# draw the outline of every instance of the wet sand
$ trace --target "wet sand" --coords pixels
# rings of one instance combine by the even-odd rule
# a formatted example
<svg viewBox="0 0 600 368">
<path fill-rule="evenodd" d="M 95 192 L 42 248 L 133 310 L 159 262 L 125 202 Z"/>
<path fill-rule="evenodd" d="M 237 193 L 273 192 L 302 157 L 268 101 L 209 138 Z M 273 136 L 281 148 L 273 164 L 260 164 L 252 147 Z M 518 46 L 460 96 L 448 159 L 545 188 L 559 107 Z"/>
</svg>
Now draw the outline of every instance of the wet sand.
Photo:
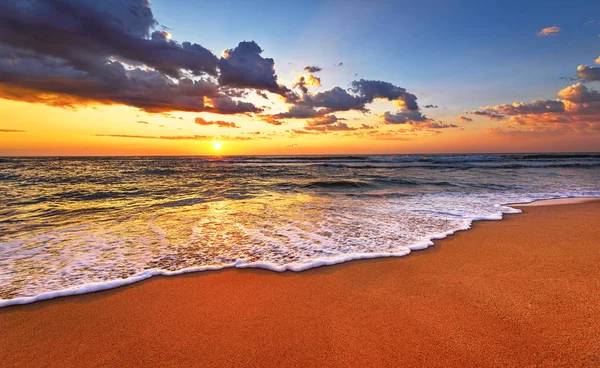
<svg viewBox="0 0 600 368">
<path fill-rule="evenodd" d="M 0 367 L 77 366 L 210 366 L 323 366 L 532 367 L 600 367 L 600 200 L 549 206 L 522 207 L 524 214 L 506 216 L 504 220 L 476 222 L 473 229 L 436 242 L 434 247 L 404 257 L 358 261 L 296 273 L 288 272 L 280 274 L 263 270 L 227 270 L 153 279 L 118 289 L 0 309 Z"/>
</svg>

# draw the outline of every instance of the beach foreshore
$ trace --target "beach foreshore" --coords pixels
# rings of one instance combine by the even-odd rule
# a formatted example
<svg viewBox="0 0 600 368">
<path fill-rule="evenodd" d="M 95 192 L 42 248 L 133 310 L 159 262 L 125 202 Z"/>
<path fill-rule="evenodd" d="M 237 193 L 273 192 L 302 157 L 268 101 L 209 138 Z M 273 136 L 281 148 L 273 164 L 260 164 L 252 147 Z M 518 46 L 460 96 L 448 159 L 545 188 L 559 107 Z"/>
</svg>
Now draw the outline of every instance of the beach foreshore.
<svg viewBox="0 0 600 368">
<path fill-rule="evenodd" d="M 234 269 L 155 278 L 121 288 L 0 309 L 0 367 L 77 366 L 209 366 L 335 366 L 520 367 L 587 367 L 600 366 L 600 245 L 600 200 L 569 202 L 551 206 L 512 206 L 523 209 L 523 215 L 506 215 L 503 221 L 476 221 L 471 229 L 434 242 L 435 246 L 405 257 L 362 260 L 304 271 L 278 273 L 257 269 Z"/>
</svg>

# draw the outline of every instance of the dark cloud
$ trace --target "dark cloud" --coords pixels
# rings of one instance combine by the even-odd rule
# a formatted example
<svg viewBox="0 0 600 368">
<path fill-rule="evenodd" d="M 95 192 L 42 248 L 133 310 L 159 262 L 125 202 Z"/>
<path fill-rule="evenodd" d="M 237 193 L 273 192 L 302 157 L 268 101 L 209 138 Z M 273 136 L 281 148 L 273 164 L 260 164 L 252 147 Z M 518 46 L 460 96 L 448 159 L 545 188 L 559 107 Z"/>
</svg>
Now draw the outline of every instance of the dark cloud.
<svg viewBox="0 0 600 368">
<path fill-rule="evenodd" d="M 436 121 L 425 116 L 419 111 L 409 111 L 405 110 L 394 113 L 386 112 L 380 116 L 381 122 L 385 124 L 405 124 L 410 126 L 412 131 L 420 131 L 427 130 L 431 131 L 440 129 L 453 128 L 457 128 L 458 126 L 454 124 L 447 124 L 440 121 Z"/>
<path fill-rule="evenodd" d="M 332 111 L 328 109 L 324 109 L 316 110 L 315 108 L 307 106 L 294 105 L 289 108 L 287 112 L 277 114 L 272 116 L 273 117 L 279 119 L 301 119 L 312 118 L 322 116 Z"/>
<path fill-rule="evenodd" d="M 347 131 L 353 131 L 358 129 L 349 126 L 345 123 L 339 122 L 336 123 L 327 125 L 311 126 L 305 126 L 304 129 L 310 131 L 324 132 Z"/>
<path fill-rule="evenodd" d="M 217 85 L 207 80 L 182 79 L 176 82 L 157 71 L 138 68 L 128 69 L 118 62 L 109 62 L 96 71 L 95 75 L 80 71 L 70 75 L 58 65 L 54 73 L 46 68 L 24 68 L 28 63 L 28 59 L 21 59 L 14 63 L 0 57 L 0 98 L 39 103 L 62 107 L 73 107 L 95 103 L 108 104 L 121 104 L 139 108 L 152 113 L 160 113 L 170 111 L 211 112 L 225 114 L 260 112 L 259 108 L 250 103 L 236 101 L 220 92 Z"/>
<path fill-rule="evenodd" d="M 338 111 L 345 111 L 354 110 L 367 112 L 365 105 L 372 102 L 376 99 L 384 99 L 395 103 L 409 110 L 418 110 L 417 97 L 409 93 L 405 89 L 383 81 L 361 79 L 352 82 L 349 90 L 352 94 L 346 90 L 338 87 L 314 94 L 305 93 L 302 97 L 303 98 L 288 102 L 295 103 L 295 106 L 305 108 L 323 108 L 328 113 Z"/>
<path fill-rule="evenodd" d="M 344 120 L 338 118 L 334 115 L 328 115 L 320 117 L 307 121 L 306 125 L 307 127 L 311 127 L 327 125 L 331 125 L 339 121 L 340 120 Z"/>
<path fill-rule="evenodd" d="M 424 108 L 438 108 L 438 106 L 436 105 L 427 104 L 429 105 L 425 105 Z"/>
<path fill-rule="evenodd" d="M 505 116 L 493 111 L 489 110 L 474 110 L 470 113 L 472 114 L 480 116 L 484 116 L 492 120 L 501 120 L 505 119 Z"/>
<path fill-rule="evenodd" d="M 405 88 L 398 87 L 388 82 L 381 81 L 360 79 L 360 80 L 351 82 L 351 90 L 362 98 L 366 103 L 371 102 L 375 99 L 386 99 L 390 101 L 402 101 L 403 107 L 409 110 L 418 110 L 419 108 L 416 101 L 417 97 L 414 95 L 407 92 Z"/>
<path fill-rule="evenodd" d="M 168 75 L 176 77 L 180 75 L 181 68 L 197 75 L 207 73 L 213 75 L 217 73 L 217 57 L 200 45 L 187 42 L 181 44 L 168 39 L 166 32 L 151 32 L 157 24 L 147 0 L 100 1 L 86 0 L 32 0 L 25 2 L 17 0 L 4 0 L 0 6 L 0 42 L 17 49 L 32 50 L 39 54 L 62 59 L 78 70 L 91 71 L 111 58 L 147 65 Z"/>
<path fill-rule="evenodd" d="M 396 113 L 386 112 L 381 116 L 383 124 L 405 124 L 411 122 L 422 122 L 429 121 L 429 118 L 423 115 L 418 111 L 401 111 Z"/>
<path fill-rule="evenodd" d="M 457 117 L 459 118 L 458 119 L 462 121 L 468 122 L 472 122 L 473 120 L 474 119 L 464 116 L 465 115 L 461 115 Z"/>
<path fill-rule="evenodd" d="M 206 126 L 215 125 L 219 127 L 234 128 L 240 128 L 240 126 L 237 126 L 234 122 L 218 121 L 208 121 L 202 118 L 198 117 L 196 118 L 195 118 L 194 122 L 199 125 Z"/>
<path fill-rule="evenodd" d="M 306 66 L 303 70 L 309 73 L 316 73 L 322 71 L 322 68 L 317 66 Z"/>
<path fill-rule="evenodd" d="M 259 108 L 250 103 L 236 101 L 232 98 L 245 96 L 245 91 L 236 89 L 236 85 L 219 86 L 214 80 L 217 75 L 217 57 L 201 46 L 187 42 L 180 44 L 172 40 L 167 32 L 152 30 L 157 26 L 148 2 L 144 0 L 102 1 L 81 0 L 27 1 L 8 0 L 0 4 L 0 98 L 71 108 L 95 103 L 128 105 L 153 113 L 172 111 L 210 112 L 228 114 L 261 112 Z M 251 74 L 245 80 L 253 80 Z"/>
<path fill-rule="evenodd" d="M 584 65 L 580 65 L 577 69 L 577 76 L 582 80 L 586 82 L 596 81 L 600 81 L 600 67 L 596 67 Z"/>
<path fill-rule="evenodd" d="M 227 86 L 239 88 L 251 88 L 259 90 L 265 90 L 285 96 L 289 89 L 277 83 L 277 78 L 274 67 L 274 60 L 270 58 L 263 58 L 260 54 L 264 51 L 253 41 L 244 41 L 239 43 L 236 48 L 225 50 L 219 62 L 220 73 L 219 78 L 219 83 L 223 86 Z"/>
</svg>

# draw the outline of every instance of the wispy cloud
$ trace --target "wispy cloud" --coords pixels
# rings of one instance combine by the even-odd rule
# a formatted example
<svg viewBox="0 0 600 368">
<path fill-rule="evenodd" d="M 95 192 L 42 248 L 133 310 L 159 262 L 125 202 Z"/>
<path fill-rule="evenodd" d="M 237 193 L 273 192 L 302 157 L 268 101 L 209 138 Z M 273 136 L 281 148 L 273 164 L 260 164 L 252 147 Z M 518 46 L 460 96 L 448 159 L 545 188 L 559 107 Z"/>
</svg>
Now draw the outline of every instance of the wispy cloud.
<svg viewBox="0 0 600 368">
<path fill-rule="evenodd" d="M 232 128 L 241 128 L 233 122 L 219 121 L 208 121 L 202 118 L 198 117 L 196 118 L 195 118 L 194 122 L 199 125 L 206 126 L 215 125 L 219 127 Z"/>
<path fill-rule="evenodd" d="M 537 36 L 555 36 L 563 29 L 560 27 L 555 25 L 553 26 L 544 28 L 537 33 Z"/>
<path fill-rule="evenodd" d="M 21 133 L 26 132 L 28 131 L 22 130 L 6 129 L 0 129 L 0 132 L 5 133 Z"/>
</svg>

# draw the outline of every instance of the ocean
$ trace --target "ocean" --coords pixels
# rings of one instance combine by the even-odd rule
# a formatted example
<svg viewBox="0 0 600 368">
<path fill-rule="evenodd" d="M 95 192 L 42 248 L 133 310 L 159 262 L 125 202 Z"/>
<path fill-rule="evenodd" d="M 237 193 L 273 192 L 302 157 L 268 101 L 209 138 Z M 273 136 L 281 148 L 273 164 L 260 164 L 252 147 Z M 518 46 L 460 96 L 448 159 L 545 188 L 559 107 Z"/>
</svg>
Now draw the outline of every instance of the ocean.
<svg viewBox="0 0 600 368">
<path fill-rule="evenodd" d="M 433 240 L 469 228 L 474 220 L 500 220 L 505 213 L 519 213 L 509 205 L 551 198 L 600 196 L 600 153 L 587 154 L 369 155 L 343 156 L 161 157 L 88 157 L 0 158 L 0 306 L 25 303 L 61 296 L 106 289 L 142 280 L 155 275 L 169 275 L 234 267 L 256 267 L 279 271 L 296 271 L 363 258 L 402 256 L 431 245 Z"/>
</svg>

